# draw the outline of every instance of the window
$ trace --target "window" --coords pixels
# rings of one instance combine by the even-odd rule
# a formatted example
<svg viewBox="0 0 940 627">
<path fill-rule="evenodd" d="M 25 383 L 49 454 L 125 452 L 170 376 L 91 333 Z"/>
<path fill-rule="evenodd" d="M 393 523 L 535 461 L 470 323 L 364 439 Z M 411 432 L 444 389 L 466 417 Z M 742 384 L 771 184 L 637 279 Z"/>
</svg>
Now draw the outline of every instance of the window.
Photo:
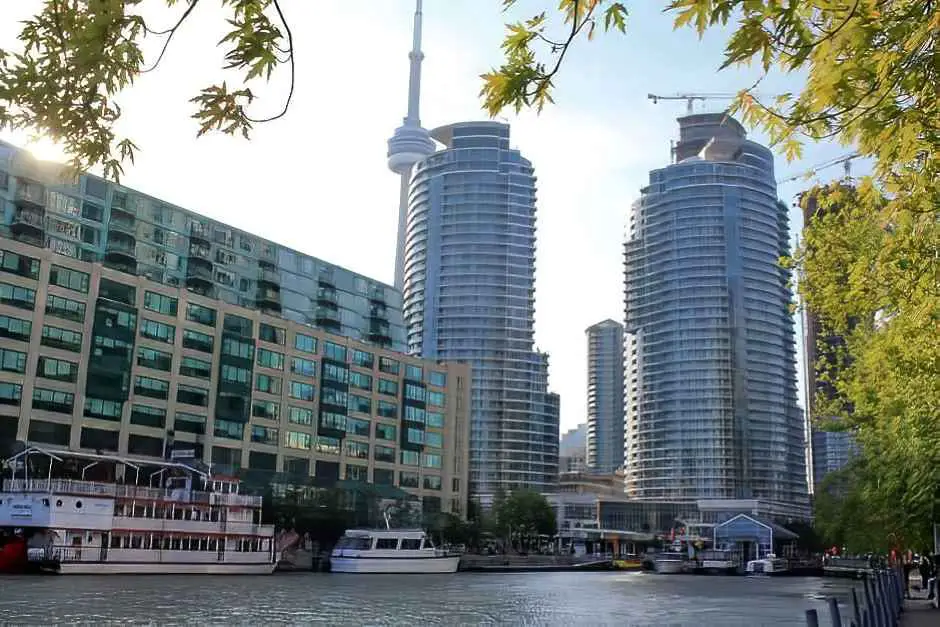
<svg viewBox="0 0 940 627">
<path fill-rule="evenodd" d="M 329 381 L 333 381 L 345 384 L 348 382 L 349 373 L 347 368 L 328 362 L 322 362 L 322 379 Z"/>
<path fill-rule="evenodd" d="M 321 390 L 321 402 L 343 408 L 348 407 L 348 395 L 345 391 L 327 387 L 323 387 Z"/>
<path fill-rule="evenodd" d="M 0 405 L 8 405 L 19 406 L 21 402 L 22 390 L 22 386 L 18 384 L 0 382 Z"/>
<path fill-rule="evenodd" d="M 311 384 L 294 381 L 290 381 L 289 396 L 292 398 L 308 401 L 314 401 L 314 386 Z"/>
<path fill-rule="evenodd" d="M 379 462 L 394 463 L 396 456 L 394 448 L 381 445 L 376 445 L 374 448 L 374 460 Z"/>
<path fill-rule="evenodd" d="M 431 371 L 429 374 L 429 383 L 434 386 L 439 387 L 446 387 L 446 373 L 435 371 Z"/>
<path fill-rule="evenodd" d="M 17 373 L 25 373 L 26 367 L 27 354 L 22 352 L 6 349 L 0 349 L 0 370 Z M 46 358 L 40 357 L 40 362 Z"/>
<path fill-rule="evenodd" d="M 298 357 L 293 357 L 291 360 L 291 373 L 312 377 L 316 377 L 316 362 L 306 359 Z"/>
<path fill-rule="evenodd" d="M 445 395 L 443 392 L 429 391 L 427 394 L 427 398 L 428 404 L 436 406 L 441 407 L 445 406 Z"/>
<path fill-rule="evenodd" d="M 50 270 L 49 282 L 54 285 L 82 293 L 87 293 L 89 289 L 90 275 L 87 273 L 55 265 L 53 265 Z"/>
<path fill-rule="evenodd" d="M 257 351 L 257 364 L 260 366 L 279 370 L 283 370 L 284 364 L 284 357 L 283 353 L 267 350 L 260 347 Z"/>
<path fill-rule="evenodd" d="M 444 416 L 441 412 L 427 411 L 425 424 L 430 427 L 443 428 L 444 424 Z"/>
<path fill-rule="evenodd" d="M 397 404 L 381 400 L 378 400 L 377 413 L 380 417 L 391 418 L 397 418 L 398 416 Z"/>
<path fill-rule="evenodd" d="M 419 488 L 419 473 L 402 471 L 399 475 L 400 480 L 398 485 L 403 488 Z"/>
<path fill-rule="evenodd" d="M 21 341 L 28 342 L 30 339 L 32 324 L 30 321 L 4 315 L 0 315 L 0 337 Z"/>
<path fill-rule="evenodd" d="M 398 375 L 400 366 L 399 362 L 394 359 L 386 357 L 379 357 L 379 370 L 387 374 Z"/>
<path fill-rule="evenodd" d="M 146 338 L 170 344 L 173 344 L 175 340 L 175 326 L 162 323 L 144 318 L 140 322 L 140 336 Z"/>
<path fill-rule="evenodd" d="M 251 338 L 253 335 L 253 323 L 250 319 L 240 316 L 232 314 L 226 314 L 224 317 L 223 328 L 224 330 L 246 338 Z"/>
<path fill-rule="evenodd" d="M 174 427 L 175 431 L 201 435 L 205 434 L 206 417 L 190 413 L 178 412 L 175 415 Z"/>
<path fill-rule="evenodd" d="M 310 450 L 312 443 L 312 437 L 310 434 L 291 431 L 286 431 L 285 446 L 288 448 L 304 450 Z"/>
<path fill-rule="evenodd" d="M 443 438 L 442 434 L 436 432 L 427 431 L 425 434 L 425 443 L 428 447 L 439 448 L 443 448 Z"/>
<path fill-rule="evenodd" d="M 279 420 L 280 410 L 280 405 L 273 401 L 255 400 L 252 405 L 252 416 L 276 421 Z"/>
<path fill-rule="evenodd" d="M 243 341 L 229 337 L 223 337 L 221 354 L 243 359 L 250 360 L 254 359 L 254 347 L 251 341 Z"/>
<path fill-rule="evenodd" d="M 134 394 L 164 400 L 168 398 L 169 383 L 165 381 L 148 377 L 140 376 L 136 376 Z"/>
<path fill-rule="evenodd" d="M 175 317 L 178 312 L 178 300 L 172 297 L 153 292 L 145 291 L 144 307 L 149 310 L 165 315 Z"/>
<path fill-rule="evenodd" d="M 216 437 L 237 440 L 242 440 L 244 437 L 244 431 L 245 423 L 225 420 L 216 418 L 213 427 L 213 435 Z"/>
<path fill-rule="evenodd" d="M 0 303 L 27 310 L 33 310 L 35 305 L 35 291 L 27 288 L 4 283 L 0 283 Z"/>
<path fill-rule="evenodd" d="M 208 353 L 213 353 L 214 340 L 213 336 L 188 329 L 183 329 L 182 346 L 186 348 Z"/>
<path fill-rule="evenodd" d="M 72 414 L 74 406 L 74 394 L 62 391 L 40 388 L 34 388 L 32 407 L 35 409 L 66 414 Z"/>
<path fill-rule="evenodd" d="M 347 352 L 345 347 L 326 340 L 324 343 L 324 356 L 328 358 L 336 361 L 345 363 L 347 360 Z"/>
<path fill-rule="evenodd" d="M 299 333 L 295 337 L 295 349 L 303 352 L 315 354 L 317 351 L 317 339 L 314 337 Z"/>
<path fill-rule="evenodd" d="M 132 286 L 102 278 L 99 283 L 99 297 L 121 303 L 136 307 L 136 288 Z"/>
<path fill-rule="evenodd" d="M 422 459 L 422 466 L 426 468 L 442 468 L 442 457 L 440 454 L 432 453 L 425 453 L 421 455 Z"/>
<path fill-rule="evenodd" d="M 165 427 L 166 415 L 166 410 L 162 408 L 148 406 L 146 405 L 134 404 L 131 409 L 130 420 L 131 424 L 162 429 Z"/>
<path fill-rule="evenodd" d="M 272 445 L 277 445 L 279 438 L 279 430 L 276 428 L 268 427 L 260 425 L 251 425 L 251 441 L 253 442 Z"/>
<path fill-rule="evenodd" d="M 309 409 L 291 406 L 289 408 L 288 419 L 290 423 L 308 426 L 313 424 L 313 411 Z"/>
<path fill-rule="evenodd" d="M 369 444 L 361 442 L 347 440 L 345 443 L 345 447 L 347 456 L 359 459 L 369 459 Z"/>
<path fill-rule="evenodd" d="M 420 459 L 420 455 L 417 451 L 402 450 L 400 453 L 400 462 L 402 465 L 413 466 L 418 466 Z"/>
<path fill-rule="evenodd" d="M 279 377 L 275 377 L 263 374 L 256 374 L 255 381 L 255 390 L 271 394 L 280 395 L 282 390 L 282 379 Z"/>
<path fill-rule="evenodd" d="M 360 436 L 368 437 L 370 433 L 370 421 L 357 418 L 347 417 L 346 426 L 347 433 Z"/>
<path fill-rule="evenodd" d="M 164 440 L 160 438 L 136 434 L 130 434 L 128 437 L 128 454 L 152 457 L 163 457 L 164 453 Z"/>
<path fill-rule="evenodd" d="M 341 441 L 340 439 L 322 435 L 317 437 L 316 446 L 316 450 L 321 453 L 336 455 L 339 455 L 341 448 Z"/>
<path fill-rule="evenodd" d="M 432 475 L 425 475 L 423 478 L 423 488 L 431 490 L 441 490 L 442 485 L 442 481 L 440 476 Z"/>
<path fill-rule="evenodd" d="M 187 320 L 208 326 L 215 327 L 217 316 L 216 310 L 194 303 L 188 303 L 185 316 Z"/>
<path fill-rule="evenodd" d="M 374 364 L 374 355 L 369 352 L 356 349 L 353 351 L 352 362 L 356 365 L 368 369 L 372 369 Z"/>
<path fill-rule="evenodd" d="M 371 399 L 357 394 L 348 394 L 348 408 L 350 411 L 367 414 L 371 414 L 372 406 Z"/>
<path fill-rule="evenodd" d="M 382 394 L 397 396 L 398 392 L 398 387 L 397 382 L 383 378 L 379 378 L 378 383 L 378 392 Z"/>
<path fill-rule="evenodd" d="M 423 371 L 422 367 L 409 364 L 406 364 L 405 378 L 408 379 L 419 382 L 423 381 Z"/>
<path fill-rule="evenodd" d="M 163 371 L 171 371 L 172 354 L 143 346 L 138 348 L 137 359 L 137 365 Z"/>
<path fill-rule="evenodd" d="M 414 422 L 421 423 L 421 424 L 425 423 L 426 417 L 426 411 L 425 409 L 410 405 L 405 405 L 405 419 Z"/>
<path fill-rule="evenodd" d="M 424 431 L 419 429 L 409 427 L 406 430 L 406 439 L 408 443 L 415 444 L 424 444 Z"/>
<path fill-rule="evenodd" d="M 423 386 L 417 385 L 410 382 L 406 382 L 404 387 L 405 397 L 407 399 L 424 402 L 427 397 L 427 391 Z"/>
<path fill-rule="evenodd" d="M 220 377 L 223 382 L 234 383 L 246 385 L 250 385 L 251 376 L 251 372 L 249 369 L 241 368 L 225 364 L 222 364 L 220 371 Z"/>
<path fill-rule="evenodd" d="M 260 323 L 259 332 L 259 339 L 266 342 L 281 345 L 285 345 L 286 341 L 286 333 L 285 329 L 264 323 Z"/>
<path fill-rule="evenodd" d="M 204 407 L 208 406 L 209 397 L 208 390 L 200 387 L 178 384 L 176 398 L 178 402 Z"/>
<path fill-rule="evenodd" d="M 179 367 L 179 374 L 186 376 L 205 379 L 211 379 L 211 362 L 187 356 L 182 356 Z"/>
<path fill-rule="evenodd" d="M 40 263 L 39 260 L 34 258 L 4 250 L 0 250 L 0 271 L 6 272 L 34 280 L 39 278 Z"/>
<path fill-rule="evenodd" d="M 78 375 L 78 364 L 74 362 L 52 358 L 53 357 L 40 356 L 37 363 L 36 376 L 49 379 L 72 383 L 76 382 Z M 4 354 L 3 358 L 4 366 L 6 370 L 6 358 L 5 354 L 11 351 L 2 351 Z M 25 353 L 23 356 L 23 368 L 25 371 Z"/>
<path fill-rule="evenodd" d="M 349 372 L 349 385 L 359 389 L 372 391 L 372 379 L 371 375 L 367 375 L 359 372 Z"/>
<path fill-rule="evenodd" d="M 397 427 L 394 425 L 390 425 L 378 423 L 375 423 L 375 438 L 378 439 L 390 441 L 396 441 L 397 437 Z"/>
<path fill-rule="evenodd" d="M 376 485 L 394 485 L 394 477 L 395 475 L 394 470 L 379 468 L 373 468 L 373 483 Z"/>
<path fill-rule="evenodd" d="M 341 414 L 324 411 L 320 413 L 319 423 L 320 427 L 342 431 L 346 431 L 346 423 L 347 417 Z"/>
<path fill-rule="evenodd" d="M 42 329 L 41 344 L 47 346 L 73 352 L 81 352 L 83 335 L 80 332 L 44 325 Z"/>
<path fill-rule="evenodd" d="M 123 403 L 119 401 L 107 400 L 92 398 L 86 398 L 84 403 L 83 414 L 86 417 L 115 422 L 120 422 L 122 417 L 123 407 Z"/>
</svg>

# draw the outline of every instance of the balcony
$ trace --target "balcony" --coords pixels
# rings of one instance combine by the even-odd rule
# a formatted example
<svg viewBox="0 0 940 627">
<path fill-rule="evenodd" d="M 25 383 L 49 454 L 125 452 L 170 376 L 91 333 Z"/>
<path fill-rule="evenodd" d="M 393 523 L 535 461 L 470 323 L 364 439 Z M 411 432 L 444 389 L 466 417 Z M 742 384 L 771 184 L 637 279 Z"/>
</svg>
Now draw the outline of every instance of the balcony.
<svg viewBox="0 0 940 627">
<path fill-rule="evenodd" d="M 370 290 L 369 297 L 370 301 L 375 305 L 380 305 L 384 306 L 386 302 L 385 296 L 385 292 L 384 288 L 373 286 Z"/>
<path fill-rule="evenodd" d="M 369 318 L 372 320 L 387 321 L 388 313 L 387 307 L 383 304 L 373 304 L 370 308 L 370 313 Z"/>
<path fill-rule="evenodd" d="M 17 185 L 14 200 L 15 204 L 20 207 L 31 207 L 43 209 L 45 205 L 46 195 L 46 191 L 44 186 L 38 183 L 21 178 L 17 178 Z"/>
<path fill-rule="evenodd" d="M 117 231 L 128 235 L 132 237 L 136 237 L 136 220 L 132 217 L 128 217 L 112 209 L 111 217 L 108 225 L 109 231 Z"/>
<path fill-rule="evenodd" d="M 259 309 L 275 313 L 280 313 L 282 309 L 280 301 L 280 293 L 279 289 L 273 289 L 262 287 L 259 283 L 259 288 L 256 293 L 256 303 Z"/>
<path fill-rule="evenodd" d="M 317 291 L 317 305 L 330 309 L 334 311 L 338 309 L 338 300 L 335 288 L 329 287 L 319 287 Z"/>
<path fill-rule="evenodd" d="M 262 268 L 258 272 L 258 280 L 259 284 L 267 284 L 276 286 L 280 286 L 280 274 L 275 270 Z"/>
<path fill-rule="evenodd" d="M 337 311 L 333 309 L 322 307 L 316 309 L 315 320 L 316 325 L 333 330 L 337 330 L 341 329 L 342 325 Z"/>
<path fill-rule="evenodd" d="M 41 239 L 44 229 L 44 210 L 30 205 L 16 208 L 11 225 L 11 230 L 17 239 L 27 239 L 31 241 L 37 238 Z"/>
<path fill-rule="evenodd" d="M 136 248 L 136 243 L 134 238 L 128 235 L 116 231 L 114 232 L 109 232 L 107 243 L 105 249 L 105 256 L 104 261 L 106 266 L 125 272 L 135 274 L 137 269 Z"/>
<path fill-rule="evenodd" d="M 197 258 L 211 263 L 211 249 L 209 245 L 200 244 L 195 242 L 191 242 L 189 252 L 189 258 Z"/>
</svg>

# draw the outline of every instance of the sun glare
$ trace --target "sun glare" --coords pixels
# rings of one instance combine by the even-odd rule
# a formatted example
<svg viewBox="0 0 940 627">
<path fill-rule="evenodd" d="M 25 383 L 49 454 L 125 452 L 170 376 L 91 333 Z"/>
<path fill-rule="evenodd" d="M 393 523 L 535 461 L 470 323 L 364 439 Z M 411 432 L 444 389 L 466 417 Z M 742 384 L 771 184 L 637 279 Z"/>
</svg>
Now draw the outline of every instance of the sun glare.
<svg viewBox="0 0 940 627">
<path fill-rule="evenodd" d="M 48 161 L 60 163 L 64 163 L 68 161 L 68 157 L 63 147 L 59 144 L 45 137 L 40 137 L 27 142 L 25 147 L 35 158 L 41 161 Z"/>
</svg>

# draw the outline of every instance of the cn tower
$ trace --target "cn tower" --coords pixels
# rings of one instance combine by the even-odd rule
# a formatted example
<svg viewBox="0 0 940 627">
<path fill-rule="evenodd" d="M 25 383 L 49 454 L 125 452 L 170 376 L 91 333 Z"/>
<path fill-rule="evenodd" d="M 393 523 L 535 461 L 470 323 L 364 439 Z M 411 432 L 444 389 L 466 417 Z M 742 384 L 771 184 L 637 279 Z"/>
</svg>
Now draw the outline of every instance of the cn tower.
<svg viewBox="0 0 940 627">
<path fill-rule="evenodd" d="M 404 253 L 410 179 L 412 170 L 415 164 L 435 151 L 435 145 L 428 132 L 421 125 L 419 115 L 421 64 L 424 55 L 421 50 L 422 0 L 416 0 L 416 8 L 414 16 L 413 47 L 409 54 L 410 68 L 407 114 L 402 124 L 388 141 L 388 166 L 392 171 L 400 176 L 400 193 L 394 285 L 399 291 L 403 290 L 404 278 Z"/>
</svg>

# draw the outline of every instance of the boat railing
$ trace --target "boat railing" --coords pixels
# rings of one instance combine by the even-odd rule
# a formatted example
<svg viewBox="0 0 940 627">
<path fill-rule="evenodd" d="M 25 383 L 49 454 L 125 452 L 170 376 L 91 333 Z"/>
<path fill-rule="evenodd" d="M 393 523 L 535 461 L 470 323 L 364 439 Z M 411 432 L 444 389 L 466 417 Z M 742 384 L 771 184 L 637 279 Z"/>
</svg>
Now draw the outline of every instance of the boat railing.
<svg viewBox="0 0 940 627">
<path fill-rule="evenodd" d="M 253 495 L 214 493 L 176 489 L 155 488 L 135 485 L 104 483 L 67 479 L 14 479 L 3 482 L 3 491 L 11 493 L 18 492 L 56 493 L 119 498 L 133 498 L 234 506 L 261 507 L 262 497 Z"/>
</svg>

